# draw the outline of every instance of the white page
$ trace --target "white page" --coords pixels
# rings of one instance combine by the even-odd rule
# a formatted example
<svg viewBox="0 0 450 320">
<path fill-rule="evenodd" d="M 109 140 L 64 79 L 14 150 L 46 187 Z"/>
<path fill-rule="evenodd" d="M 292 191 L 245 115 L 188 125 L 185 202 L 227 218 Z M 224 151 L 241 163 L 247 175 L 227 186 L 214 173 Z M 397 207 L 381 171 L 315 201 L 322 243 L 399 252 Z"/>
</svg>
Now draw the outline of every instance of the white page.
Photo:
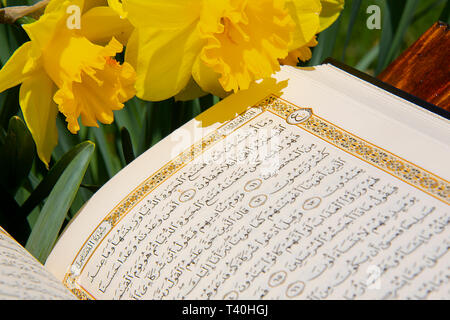
<svg viewBox="0 0 450 320">
<path fill-rule="evenodd" d="M 262 84 L 251 93 L 242 92 L 228 98 L 211 109 L 208 114 L 193 120 L 156 145 L 123 170 L 94 195 L 63 235 L 45 265 L 74 292 L 96 299 L 226 298 L 267 299 L 376 298 L 449 298 L 448 218 L 449 178 L 449 127 L 447 121 L 330 66 L 321 66 L 312 71 L 285 67 L 277 75 L 278 85 L 272 87 Z M 374 153 L 360 154 L 349 146 L 353 142 Z M 277 94 L 259 106 L 251 108 L 271 94 Z M 434 180 L 439 187 L 425 186 Z M 289 79 L 287 87 L 282 87 L 284 79 Z M 297 123 L 305 115 L 305 122 Z M 400 261 L 394 268 L 392 261 Z M 347 251 L 337 251 L 347 246 Z"/>
<path fill-rule="evenodd" d="M 47 300 L 76 299 L 65 287 L 33 257 L 8 234 L 0 226 L 0 300 Z"/>
</svg>

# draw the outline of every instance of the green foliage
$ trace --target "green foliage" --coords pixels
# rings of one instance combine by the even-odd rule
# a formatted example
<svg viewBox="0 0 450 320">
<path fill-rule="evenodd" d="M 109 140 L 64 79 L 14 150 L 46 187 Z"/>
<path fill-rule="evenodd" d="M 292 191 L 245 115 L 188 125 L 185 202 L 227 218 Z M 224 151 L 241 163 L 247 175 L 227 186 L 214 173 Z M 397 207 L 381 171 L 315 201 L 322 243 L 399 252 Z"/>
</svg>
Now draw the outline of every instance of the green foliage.
<svg viewBox="0 0 450 320">
<path fill-rule="evenodd" d="M 94 149 L 94 144 L 90 142 L 86 142 L 81 146 L 80 150 L 69 163 L 62 173 L 54 186 L 45 203 L 26 243 L 26 249 L 40 261 L 44 263 L 58 237 L 67 213 L 77 193 L 84 175 L 86 171 Z"/>
<path fill-rule="evenodd" d="M 9 192 L 11 196 L 14 196 L 17 191 L 27 177 L 31 169 L 36 151 L 33 139 L 24 122 L 18 116 L 14 116 L 10 119 L 7 133 L 4 141 L 0 142 L 0 150 L 2 155 L 0 158 L 0 182 L 5 189 Z"/>
<path fill-rule="evenodd" d="M 321 63 L 326 57 L 332 57 L 364 72 L 376 76 L 402 52 L 407 48 L 438 20 L 448 22 L 450 6 L 448 0 L 346 0 L 344 9 L 339 18 L 331 27 L 320 34 L 318 38 L 319 43 L 313 50 L 313 56 L 311 60 L 304 64 L 309 66 Z M 365 24 L 370 15 L 366 11 L 369 5 L 378 5 L 381 10 L 381 29 L 368 29 Z"/>
<path fill-rule="evenodd" d="M 79 209 L 92 195 L 99 188 L 130 162 L 173 131 L 217 102 L 219 98 L 209 95 L 192 101 L 180 102 L 173 99 L 159 102 L 148 102 L 135 98 L 127 102 L 125 108 L 115 112 L 115 122 L 110 125 L 101 125 L 97 128 L 82 127 L 78 135 L 73 135 L 67 130 L 65 121 L 62 116 L 57 119 L 59 142 L 53 153 L 49 170 L 44 166 L 37 157 L 33 140 L 23 120 L 18 102 L 19 87 L 15 87 L 0 94 L 0 191 L 2 203 L 0 207 L 0 224 L 43 263 L 61 231 Z M 303 65 L 320 64 L 326 57 L 332 57 L 369 74 L 377 75 L 405 49 L 409 46 L 437 20 L 449 21 L 450 2 L 445 0 L 346 0 L 345 8 L 338 20 L 318 37 L 319 43 L 313 50 L 313 58 Z M 28 39 L 18 22 L 14 25 L 0 25 L 0 67 L 4 65 L 13 52 Z M 369 30 L 366 26 L 366 21 L 369 16 L 366 12 L 367 7 L 374 4 L 381 8 L 381 30 Z M 33 4 L 35 0 L 1 0 L 0 5 L 14 5 Z M 94 141 L 97 148 L 87 140 Z"/>
</svg>

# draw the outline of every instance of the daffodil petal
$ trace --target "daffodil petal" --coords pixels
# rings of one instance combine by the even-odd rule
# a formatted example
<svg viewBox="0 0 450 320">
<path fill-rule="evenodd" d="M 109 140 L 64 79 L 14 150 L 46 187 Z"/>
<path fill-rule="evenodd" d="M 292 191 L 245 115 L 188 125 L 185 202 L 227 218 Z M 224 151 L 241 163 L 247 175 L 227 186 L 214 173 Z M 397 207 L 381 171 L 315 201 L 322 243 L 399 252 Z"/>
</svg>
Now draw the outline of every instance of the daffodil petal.
<svg viewBox="0 0 450 320">
<path fill-rule="evenodd" d="M 283 59 L 280 59 L 280 64 L 285 65 L 297 66 L 297 65 L 299 61 L 300 60 L 304 62 L 312 58 L 312 52 L 310 48 L 316 46 L 318 43 L 316 39 L 316 37 L 313 37 L 310 42 L 309 41 L 306 45 L 295 50 L 290 51 L 287 57 Z"/>
<path fill-rule="evenodd" d="M 150 28 L 142 28 L 134 32 L 130 39 L 126 52 L 126 60 L 137 70 L 136 87 L 138 97 L 145 100 L 158 101 L 167 99 L 179 93 L 187 84 L 191 75 L 192 66 L 201 49 L 203 42 L 199 37 L 197 31 L 196 24 L 194 23 L 185 28 L 178 30 L 161 30 Z"/>
<path fill-rule="evenodd" d="M 51 157 L 52 152 L 58 141 L 58 134 L 56 124 L 56 119 L 58 111 L 57 106 L 53 101 L 53 94 L 56 89 L 51 79 L 43 72 L 38 72 L 24 81 L 20 88 L 19 101 L 25 121 L 32 135 L 35 142 L 39 158 L 45 163 L 47 167 Z"/>
<path fill-rule="evenodd" d="M 201 89 L 201 88 L 192 77 L 191 77 L 188 83 L 184 89 L 179 93 L 175 96 L 175 100 L 178 101 L 187 101 L 192 100 L 206 95 L 209 94 Z"/>
<path fill-rule="evenodd" d="M 186 26 L 190 24 L 199 17 L 202 4 L 202 0 L 150 0 L 123 0 L 123 9 L 126 13 L 132 24 L 137 27 L 150 27 L 166 29 L 178 29 Z"/>
<path fill-rule="evenodd" d="M 138 62 L 138 58 L 139 52 L 140 41 L 143 41 L 143 36 L 141 35 L 140 28 L 138 29 L 134 29 L 131 34 L 128 40 L 127 46 L 125 52 L 125 60 L 129 63 L 134 67 L 136 67 Z M 145 36 L 145 31 L 144 34 Z"/>
<path fill-rule="evenodd" d="M 131 34 L 133 27 L 127 19 L 122 19 L 112 8 L 104 6 L 99 7 L 95 7 L 83 14 L 81 21 L 82 28 L 81 33 L 88 39 L 93 42 L 104 45 L 110 41 L 113 36 L 125 46 Z"/>
<path fill-rule="evenodd" d="M 7 62 L 0 71 L 0 92 L 1 92 L 17 85 L 22 82 L 29 77 L 32 72 L 37 68 L 37 64 L 32 60 L 30 60 L 31 42 L 26 42 L 14 52 Z"/>
<path fill-rule="evenodd" d="M 343 10 L 344 6 L 345 0 L 321 0 L 322 8 L 322 10 L 320 14 L 320 27 L 319 32 L 320 32 L 327 28 L 338 18 L 341 11 Z"/>
<path fill-rule="evenodd" d="M 65 10 L 65 8 L 69 5 L 76 5 L 80 7 L 83 10 L 85 6 L 85 2 L 89 5 L 93 6 L 98 4 L 100 1 L 104 2 L 105 0 L 51 0 L 46 6 L 45 10 L 45 14 L 47 14 L 51 12 L 58 11 L 62 8 Z"/>
<path fill-rule="evenodd" d="M 220 74 L 215 72 L 204 64 L 199 55 L 196 60 L 192 69 L 192 74 L 193 78 L 203 91 L 212 93 L 212 94 L 222 98 L 226 97 L 229 93 L 225 91 L 219 81 Z"/>
<path fill-rule="evenodd" d="M 108 1 L 106 0 L 86 0 L 84 4 L 83 11 L 84 12 L 86 12 L 95 7 L 102 6 L 106 6 L 108 5 Z"/>
<path fill-rule="evenodd" d="M 292 18 L 295 22 L 296 26 L 295 30 L 293 34 L 293 40 L 291 43 L 289 50 L 294 50 L 307 44 L 319 31 L 320 22 L 319 17 L 322 8 L 320 0 L 287 0 L 286 5 Z"/>
<path fill-rule="evenodd" d="M 75 5 L 83 9 L 84 0 L 73 0 L 69 1 L 59 0 L 53 0 L 47 6 L 45 12 L 37 21 L 29 24 L 24 24 L 23 27 L 35 47 L 34 50 L 39 51 L 47 49 L 48 45 L 58 32 L 64 30 L 71 31 L 66 27 L 67 20 L 60 17 L 65 16 L 69 17 L 66 11 L 69 5 Z"/>
<path fill-rule="evenodd" d="M 121 1 L 117 0 L 107 0 L 109 7 L 115 11 L 123 19 L 127 17 L 127 13 L 124 10 Z"/>
</svg>

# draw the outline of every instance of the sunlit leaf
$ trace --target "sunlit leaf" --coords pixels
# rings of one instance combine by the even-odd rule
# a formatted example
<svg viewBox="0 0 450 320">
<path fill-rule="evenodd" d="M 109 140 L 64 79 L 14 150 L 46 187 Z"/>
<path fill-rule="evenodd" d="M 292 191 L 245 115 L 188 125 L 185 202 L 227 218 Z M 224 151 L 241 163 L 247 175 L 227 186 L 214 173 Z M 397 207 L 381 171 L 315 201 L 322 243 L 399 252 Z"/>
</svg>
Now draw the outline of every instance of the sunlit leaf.
<svg viewBox="0 0 450 320">
<path fill-rule="evenodd" d="M 77 193 L 85 173 L 89 164 L 90 159 L 94 151 L 94 143 L 86 143 L 82 149 L 67 166 L 55 185 L 46 201 L 34 226 L 26 245 L 26 249 L 42 263 L 44 263 L 56 241 L 69 209 Z"/>
<path fill-rule="evenodd" d="M 87 141 L 79 144 L 74 147 L 69 151 L 52 167 L 48 173 L 31 194 L 22 206 L 22 214 L 26 216 L 40 203 L 48 196 L 59 179 L 71 162 L 82 152 L 87 148 L 93 146 L 91 142 Z"/>
</svg>

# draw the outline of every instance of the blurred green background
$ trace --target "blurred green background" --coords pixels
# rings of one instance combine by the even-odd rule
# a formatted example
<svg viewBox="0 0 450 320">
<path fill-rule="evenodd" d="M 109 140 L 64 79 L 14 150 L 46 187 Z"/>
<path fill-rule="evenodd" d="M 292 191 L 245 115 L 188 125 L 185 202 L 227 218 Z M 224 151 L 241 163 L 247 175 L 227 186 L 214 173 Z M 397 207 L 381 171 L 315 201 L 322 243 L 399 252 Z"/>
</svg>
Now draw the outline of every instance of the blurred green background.
<svg viewBox="0 0 450 320">
<path fill-rule="evenodd" d="M 220 100 L 212 95 L 185 102 L 177 102 L 172 99 L 155 103 L 142 101 L 136 98 L 129 101 L 124 109 L 116 112 L 114 124 L 91 128 L 82 127 L 78 135 L 70 134 L 61 115 L 57 120 L 59 135 L 59 144 L 53 153 L 49 171 L 36 156 L 34 143 L 22 117 L 18 101 L 19 86 L 0 93 L 0 202 L 0 224 L 43 263 L 61 231 L 93 193 L 131 161 L 180 126 Z M 313 50 L 313 58 L 303 65 L 319 65 L 326 57 L 331 57 L 371 75 L 377 75 L 404 50 L 408 47 L 438 20 L 449 22 L 449 0 L 347 0 L 340 18 L 329 28 L 318 36 L 319 43 Z M 0 67 L 6 62 L 15 49 L 29 39 L 19 24 L 11 25 L 0 25 Z M 365 24 L 370 15 L 366 11 L 369 5 L 377 5 L 381 10 L 381 29 L 369 30 Z M 14 5 L 33 4 L 33 0 L 0 0 L 1 5 Z"/>
<path fill-rule="evenodd" d="M 327 57 L 332 57 L 370 75 L 377 75 L 402 52 L 418 39 L 422 34 L 436 22 L 440 20 L 448 23 L 450 2 L 445 0 L 345 0 L 345 7 L 338 20 L 329 28 L 319 35 L 319 44 L 313 51 L 313 58 L 306 65 L 317 65 Z M 365 22 L 372 15 L 366 11 L 370 5 L 376 5 L 380 8 L 381 18 L 381 29 L 368 29 Z"/>
</svg>

